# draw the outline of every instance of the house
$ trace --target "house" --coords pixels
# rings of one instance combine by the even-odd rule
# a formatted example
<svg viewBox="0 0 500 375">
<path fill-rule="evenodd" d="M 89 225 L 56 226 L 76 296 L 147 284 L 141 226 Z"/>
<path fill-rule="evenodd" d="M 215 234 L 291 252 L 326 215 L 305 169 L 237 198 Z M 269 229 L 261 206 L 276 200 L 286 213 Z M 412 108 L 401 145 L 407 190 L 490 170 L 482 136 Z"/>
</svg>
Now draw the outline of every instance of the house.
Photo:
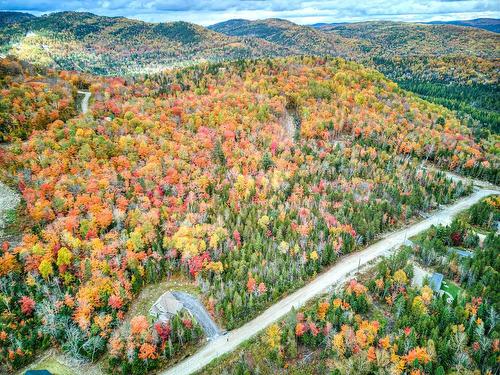
<svg viewBox="0 0 500 375">
<path fill-rule="evenodd" d="M 149 310 L 149 314 L 161 322 L 165 322 L 169 321 L 172 316 L 176 315 L 179 311 L 183 309 L 184 305 L 170 292 L 166 292 L 158 298 L 158 299 Z"/>
<path fill-rule="evenodd" d="M 455 253 L 459 256 L 463 258 L 472 258 L 474 255 L 474 253 L 470 251 L 456 248 L 450 248 L 452 247 L 448 248 L 448 253 Z"/>
<path fill-rule="evenodd" d="M 430 281 L 430 287 L 431 287 L 433 291 L 438 291 L 442 288 L 441 287 L 444 277 L 444 275 L 440 273 L 434 273 L 431 278 Z"/>
</svg>

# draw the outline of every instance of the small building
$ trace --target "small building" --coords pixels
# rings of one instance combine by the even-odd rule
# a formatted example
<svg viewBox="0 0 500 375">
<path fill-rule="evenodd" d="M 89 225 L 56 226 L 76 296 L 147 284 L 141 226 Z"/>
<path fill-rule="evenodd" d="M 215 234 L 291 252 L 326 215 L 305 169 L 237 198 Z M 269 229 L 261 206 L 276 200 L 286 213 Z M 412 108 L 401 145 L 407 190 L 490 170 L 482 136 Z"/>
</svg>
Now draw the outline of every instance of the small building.
<svg viewBox="0 0 500 375">
<path fill-rule="evenodd" d="M 414 247 L 414 242 L 408 239 L 405 239 L 403 243 L 403 245 L 411 247 Z"/>
<path fill-rule="evenodd" d="M 149 314 L 159 321 L 161 322 L 165 322 L 169 321 L 171 317 L 175 315 L 184 308 L 183 303 L 178 300 L 171 292 L 166 292 L 158 298 L 158 299 L 149 310 Z"/>
<path fill-rule="evenodd" d="M 452 247 L 448 248 L 448 253 L 454 253 L 461 257 L 462 258 L 472 258 L 474 255 L 474 253 L 470 251 L 456 248 L 450 248 Z"/>
<path fill-rule="evenodd" d="M 444 275 L 440 273 L 434 273 L 431 278 L 430 281 L 430 286 L 432 290 L 437 292 L 438 291 L 442 288 L 441 287 L 444 277 Z"/>
</svg>

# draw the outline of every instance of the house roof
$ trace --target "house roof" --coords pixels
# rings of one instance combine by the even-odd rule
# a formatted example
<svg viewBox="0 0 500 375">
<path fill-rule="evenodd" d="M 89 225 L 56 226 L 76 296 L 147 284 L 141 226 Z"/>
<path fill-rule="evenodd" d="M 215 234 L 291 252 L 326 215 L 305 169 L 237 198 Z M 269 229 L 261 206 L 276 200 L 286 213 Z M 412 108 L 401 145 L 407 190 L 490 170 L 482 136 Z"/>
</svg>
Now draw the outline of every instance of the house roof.
<svg viewBox="0 0 500 375">
<path fill-rule="evenodd" d="M 176 299 L 176 297 L 170 292 L 166 292 L 158 298 L 149 311 L 150 315 L 155 317 L 161 321 L 165 321 L 178 312 L 184 307 L 182 302 Z"/>
<path fill-rule="evenodd" d="M 441 285 L 443 281 L 444 277 L 444 275 L 440 273 L 434 273 L 431 278 L 430 281 L 430 287 L 435 291 L 437 291 L 441 289 Z"/>
</svg>

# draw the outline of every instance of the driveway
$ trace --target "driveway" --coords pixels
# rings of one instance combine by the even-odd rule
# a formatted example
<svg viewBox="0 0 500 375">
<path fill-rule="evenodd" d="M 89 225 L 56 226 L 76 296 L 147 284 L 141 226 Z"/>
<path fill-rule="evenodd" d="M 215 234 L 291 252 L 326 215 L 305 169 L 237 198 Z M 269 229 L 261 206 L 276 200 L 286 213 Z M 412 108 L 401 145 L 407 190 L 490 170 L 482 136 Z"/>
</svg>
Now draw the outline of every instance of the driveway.
<svg viewBox="0 0 500 375">
<path fill-rule="evenodd" d="M 359 267 L 382 256 L 386 256 L 397 250 L 407 239 L 425 230 L 434 225 L 451 223 L 453 217 L 458 213 L 468 208 L 486 196 L 500 193 L 499 189 L 478 189 L 472 195 L 460 200 L 456 203 L 430 215 L 427 219 L 403 229 L 387 234 L 379 241 L 363 250 L 344 257 L 334 265 L 305 286 L 277 302 L 266 310 L 260 315 L 241 327 L 211 341 L 195 354 L 171 368 L 159 373 L 163 375 L 177 375 L 190 374 L 199 370 L 221 355 L 231 352 L 242 343 L 251 338 L 271 324 L 287 314 L 293 308 L 298 309 L 311 299 L 328 291 L 331 286 L 344 280 L 357 271 Z"/>
</svg>

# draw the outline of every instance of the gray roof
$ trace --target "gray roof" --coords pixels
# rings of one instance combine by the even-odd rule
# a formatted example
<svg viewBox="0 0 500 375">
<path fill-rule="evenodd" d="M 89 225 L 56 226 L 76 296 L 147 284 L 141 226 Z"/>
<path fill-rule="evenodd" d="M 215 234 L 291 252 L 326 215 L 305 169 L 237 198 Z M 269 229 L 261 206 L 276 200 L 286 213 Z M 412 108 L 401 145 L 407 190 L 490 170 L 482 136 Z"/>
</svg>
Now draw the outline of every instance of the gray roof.
<svg viewBox="0 0 500 375">
<path fill-rule="evenodd" d="M 149 312 L 150 315 L 154 317 L 160 321 L 164 322 L 168 321 L 171 317 L 179 312 L 183 307 L 183 303 L 178 300 L 171 292 L 166 292 L 158 298 L 158 300 L 154 303 Z"/>
<path fill-rule="evenodd" d="M 452 252 L 455 253 L 461 257 L 463 257 L 472 258 L 474 255 L 474 253 L 470 251 L 454 248 L 450 248 L 449 247 L 448 252 Z"/>
<path fill-rule="evenodd" d="M 444 275 L 440 273 L 434 273 L 431 278 L 430 281 L 430 287 L 435 291 L 437 291 L 441 289 L 441 285 L 443 281 L 444 277 Z"/>
</svg>

